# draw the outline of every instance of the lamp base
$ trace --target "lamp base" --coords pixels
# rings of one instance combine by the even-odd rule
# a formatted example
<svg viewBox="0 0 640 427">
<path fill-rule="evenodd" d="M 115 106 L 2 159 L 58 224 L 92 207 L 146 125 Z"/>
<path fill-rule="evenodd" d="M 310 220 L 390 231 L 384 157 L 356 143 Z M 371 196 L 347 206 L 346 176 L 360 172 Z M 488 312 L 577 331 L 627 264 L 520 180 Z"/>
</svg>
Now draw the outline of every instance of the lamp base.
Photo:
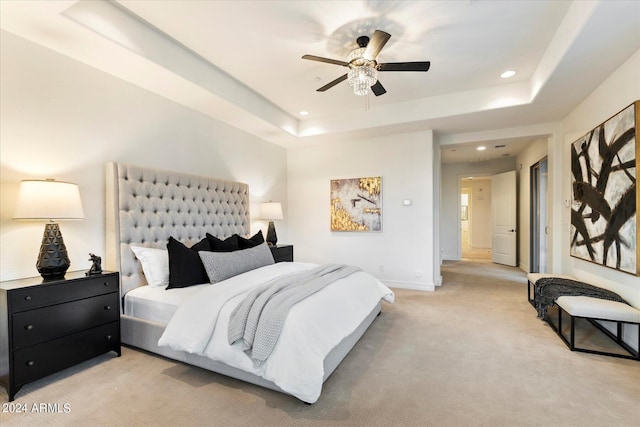
<svg viewBox="0 0 640 427">
<path fill-rule="evenodd" d="M 39 254 L 36 266 L 38 271 L 45 281 L 54 280 L 63 278 L 70 265 L 70 261 L 67 252 L 59 227 L 58 223 L 47 223 L 45 227 Z"/>
<path fill-rule="evenodd" d="M 275 228 L 274 223 L 273 221 L 269 221 L 267 233 L 266 240 L 269 246 L 276 246 L 277 242 L 277 236 Z"/>
</svg>

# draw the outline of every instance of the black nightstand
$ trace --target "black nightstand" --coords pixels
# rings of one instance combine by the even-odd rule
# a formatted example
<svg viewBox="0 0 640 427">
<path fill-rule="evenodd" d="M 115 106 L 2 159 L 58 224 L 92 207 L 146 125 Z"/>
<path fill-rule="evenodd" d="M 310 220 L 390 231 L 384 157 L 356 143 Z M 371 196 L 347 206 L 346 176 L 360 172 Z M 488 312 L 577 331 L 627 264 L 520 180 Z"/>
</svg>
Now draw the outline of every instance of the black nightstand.
<svg viewBox="0 0 640 427">
<path fill-rule="evenodd" d="M 119 273 L 106 273 L 86 277 L 84 271 L 67 273 L 64 279 L 45 282 L 39 277 L 4 282 L 0 283 L 0 382 L 7 390 L 9 401 L 13 401 L 15 395 L 23 385 L 107 352 L 114 351 L 121 356 L 119 294 Z"/>
<path fill-rule="evenodd" d="M 293 262 L 293 245 L 278 245 L 274 246 L 270 246 L 271 251 L 273 256 L 276 263 L 281 262 Z"/>
</svg>

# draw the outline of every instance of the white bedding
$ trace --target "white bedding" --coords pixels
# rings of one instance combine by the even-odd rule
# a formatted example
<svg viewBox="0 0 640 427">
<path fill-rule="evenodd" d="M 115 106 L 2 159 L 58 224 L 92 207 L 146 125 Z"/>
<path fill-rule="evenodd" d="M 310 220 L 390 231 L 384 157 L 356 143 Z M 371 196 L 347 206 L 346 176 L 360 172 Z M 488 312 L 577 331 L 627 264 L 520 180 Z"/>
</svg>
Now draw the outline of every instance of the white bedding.
<svg viewBox="0 0 640 427">
<path fill-rule="evenodd" d="M 211 284 L 203 284 L 182 288 L 175 288 L 167 290 L 163 287 L 144 286 L 140 286 L 128 292 L 124 298 L 124 314 L 130 316 L 162 324 L 168 324 L 171 318 L 182 301 L 190 295 L 210 285 Z"/>
<path fill-rule="evenodd" d="M 320 395 L 324 376 L 324 358 L 340 341 L 353 332 L 362 321 L 382 299 L 393 303 L 394 293 L 374 277 L 364 272 L 358 272 L 339 280 L 294 306 L 290 311 L 276 347 L 267 361 L 259 367 L 254 367 L 250 357 L 242 351 L 241 344 L 229 345 L 227 332 L 230 314 L 251 289 L 281 275 L 312 268 L 318 265 L 294 262 L 274 264 L 244 273 L 213 285 L 205 286 L 185 298 L 176 311 L 159 341 L 158 346 L 168 346 L 174 350 L 197 354 L 262 377 L 276 384 L 284 391 L 306 402 L 314 403 Z"/>
</svg>

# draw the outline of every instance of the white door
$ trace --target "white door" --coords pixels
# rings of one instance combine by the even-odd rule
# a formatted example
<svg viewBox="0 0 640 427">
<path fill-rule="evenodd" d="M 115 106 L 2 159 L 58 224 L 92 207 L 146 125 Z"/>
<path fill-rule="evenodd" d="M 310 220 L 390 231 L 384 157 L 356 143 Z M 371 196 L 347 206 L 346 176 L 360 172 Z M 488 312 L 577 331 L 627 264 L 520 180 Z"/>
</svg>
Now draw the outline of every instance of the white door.
<svg viewBox="0 0 640 427">
<path fill-rule="evenodd" d="M 492 218 L 493 222 L 492 235 L 492 262 L 512 266 L 516 266 L 516 245 L 517 241 L 516 224 L 516 171 L 512 171 L 492 176 Z"/>
</svg>

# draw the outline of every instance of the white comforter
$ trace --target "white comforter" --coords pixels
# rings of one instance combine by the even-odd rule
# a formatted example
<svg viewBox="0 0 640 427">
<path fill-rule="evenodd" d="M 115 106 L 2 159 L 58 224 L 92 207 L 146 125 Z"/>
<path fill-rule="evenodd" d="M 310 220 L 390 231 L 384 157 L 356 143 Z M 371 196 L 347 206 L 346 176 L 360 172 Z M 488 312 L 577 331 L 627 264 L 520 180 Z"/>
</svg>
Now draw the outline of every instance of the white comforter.
<svg viewBox="0 0 640 427">
<path fill-rule="evenodd" d="M 306 402 L 313 403 L 319 398 L 324 377 L 324 358 L 342 339 L 351 334 L 381 299 L 393 303 L 394 293 L 374 277 L 364 272 L 358 272 L 336 282 L 295 305 L 291 310 L 274 351 L 262 366 L 254 367 L 250 357 L 243 352 L 240 344 L 229 345 L 227 335 L 230 314 L 251 289 L 281 275 L 313 268 L 317 264 L 296 263 L 279 263 L 253 270 L 207 287 L 195 293 L 182 302 L 171 319 L 159 341 L 159 346 L 168 346 L 174 350 L 198 354 L 257 375 L 276 384 L 284 391 Z"/>
</svg>

